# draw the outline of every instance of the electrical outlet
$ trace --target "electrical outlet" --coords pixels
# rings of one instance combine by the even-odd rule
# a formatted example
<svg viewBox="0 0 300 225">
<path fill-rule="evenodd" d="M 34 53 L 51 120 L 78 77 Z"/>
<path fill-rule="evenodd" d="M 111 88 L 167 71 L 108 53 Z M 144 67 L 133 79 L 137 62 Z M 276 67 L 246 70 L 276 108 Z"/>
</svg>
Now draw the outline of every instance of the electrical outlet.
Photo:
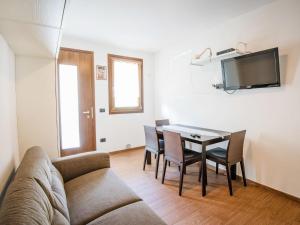
<svg viewBox="0 0 300 225">
<path fill-rule="evenodd" d="M 212 84 L 213 87 L 217 89 L 221 89 L 225 87 L 224 86 L 222 83 L 218 83 L 216 84 Z"/>
<path fill-rule="evenodd" d="M 100 108 L 99 111 L 100 113 L 104 113 L 105 112 L 105 108 Z"/>
<path fill-rule="evenodd" d="M 106 138 L 100 138 L 100 142 L 106 142 Z"/>
</svg>

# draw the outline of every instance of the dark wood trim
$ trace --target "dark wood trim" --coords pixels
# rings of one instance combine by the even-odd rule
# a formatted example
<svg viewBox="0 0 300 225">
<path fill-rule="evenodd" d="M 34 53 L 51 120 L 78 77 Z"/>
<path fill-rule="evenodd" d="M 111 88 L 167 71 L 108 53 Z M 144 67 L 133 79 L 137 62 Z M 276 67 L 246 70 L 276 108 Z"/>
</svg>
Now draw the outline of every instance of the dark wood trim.
<svg viewBox="0 0 300 225">
<path fill-rule="evenodd" d="M 91 55 L 92 59 L 92 66 L 91 70 L 92 74 L 92 99 L 93 103 L 92 104 L 93 108 L 94 122 L 93 124 L 94 134 L 93 150 L 90 151 L 96 151 L 96 123 L 95 104 L 95 82 L 94 63 L 94 52 L 92 51 L 77 49 L 62 47 L 61 46 L 60 50 L 82 53 L 92 54 Z M 58 53 L 58 57 L 56 61 L 56 75 L 57 83 L 56 81 L 57 89 L 57 102 L 58 120 L 59 138 L 60 156 L 67 156 L 73 154 L 74 150 L 78 150 L 76 149 L 68 149 L 64 150 L 62 149 L 61 130 L 61 126 L 60 119 L 61 121 L 60 112 L 60 96 L 59 77 L 59 69 L 58 65 L 60 62 L 59 55 Z"/>
<path fill-rule="evenodd" d="M 292 200 L 296 201 L 300 203 L 300 198 L 297 197 L 286 193 L 281 191 L 268 186 L 262 184 L 252 180 L 248 178 L 246 179 L 248 183 L 254 185 L 259 186 L 267 190 L 274 192 Z M 215 167 L 211 165 L 207 165 L 207 169 L 213 170 L 214 172 L 215 168 Z M 242 181 L 243 180 L 241 176 L 240 175 L 236 175 L 238 181 Z M 219 168 L 219 172 L 220 174 L 220 169 L 222 173 L 226 175 L 226 171 L 222 169 Z"/>
<path fill-rule="evenodd" d="M 143 59 L 135 57 L 125 56 L 113 54 L 108 54 L 108 56 L 124 60 L 125 61 L 138 61 L 143 62 Z"/>
<path fill-rule="evenodd" d="M 94 56 L 94 52 L 92 51 L 86 50 L 76 49 L 64 47 L 62 47 L 61 46 L 60 51 L 63 50 L 68 51 L 79 52 L 93 54 Z"/>
<path fill-rule="evenodd" d="M 94 124 L 93 122 L 94 130 L 94 144 L 93 142 L 95 150 L 97 150 L 96 137 L 96 115 L 97 117 L 95 106 L 96 102 L 95 104 L 95 69 L 94 71 L 95 67 L 94 56 L 94 52 L 92 52 L 92 94 L 93 106 Z"/>
<path fill-rule="evenodd" d="M 88 51 L 80 50 L 80 51 L 92 54 L 92 70 L 91 68 L 92 76 L 91 84 L 92 90 L 92 95 L 93 117 L 93 121 L 94 119 L 93 126 L 93 130 L 94 130 L 93 134 L 94 138 L 93 137 L 94 142 L 93 143 L 93 147 L 95 151 L 97 150 L 96 139 L 96 122 L 95 99 L 95 75 L 94 66 L 95 68 L 94 59 L 94 52 L 92 51 Z"/>
<path fill-rule="evenodd" d="M 11 183 L 12 182 L 15 175 L 15 169 L 13 169 L 10 174 L 3 188 L 3 189 L 0 194 L 0 209 L 2 204 L 3 201 L 8 188 Z"/>
<path fill-rule="evenodd" d="M 118 150 L 113 151 L 109 152 L 110 155 L 114 155 L 119 153 L 131 151 L 140 149 L 144 149 L 146 147 L 144 146 L 138 146 L 136 147 L 130 148 Z"/>
<path fill-rule="evenodd" d="M 108 85 L 109 105 L 109 114 L 118 114 L 139 113 L 143 113 L 144 111 L 144 98 L 143 77 L 143 59 L 139 58 L 124 56 L 116 55 L 112 54 L 108 54 L 107 62 L 108 64 Z M 118 59 L 123 61 L 134 62 L 139 64 L 139 72 L 140 92 L 140 105 L 137 107 L 131 107 L 115 108 L 114 103 L 113 81 L 114 78 L 113 73 L 113 66 L 112 64 L 114 59 Z"/>
</svg>

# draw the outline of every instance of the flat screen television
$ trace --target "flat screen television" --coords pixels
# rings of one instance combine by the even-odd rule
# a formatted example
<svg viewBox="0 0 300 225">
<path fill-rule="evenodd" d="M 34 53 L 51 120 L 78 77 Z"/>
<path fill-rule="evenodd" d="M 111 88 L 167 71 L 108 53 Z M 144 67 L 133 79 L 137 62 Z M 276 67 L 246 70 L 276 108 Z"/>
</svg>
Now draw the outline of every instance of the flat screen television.
<svg viewBox="0 0 300 225">
<path fill-rule="evenodd" d="M 273 48 L 271 49 L 265 50 L 236 57 L 222 60 L 221 63 L 222 67 L 223 81 L 224 90 L 250 89 L 251 88 L 274 87 L 280 87 L 280 76 L 279 61 L 278 48 Z"/>
</svg>

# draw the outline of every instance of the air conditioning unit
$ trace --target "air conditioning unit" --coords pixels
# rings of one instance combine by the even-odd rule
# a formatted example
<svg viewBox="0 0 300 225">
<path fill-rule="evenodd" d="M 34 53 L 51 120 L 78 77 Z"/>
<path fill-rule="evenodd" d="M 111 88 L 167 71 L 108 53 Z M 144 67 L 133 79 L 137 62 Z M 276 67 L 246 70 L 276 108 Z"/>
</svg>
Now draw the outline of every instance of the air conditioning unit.
<svg viewBox="0 0 300 225">
<path fill-rule="evenodd" d="M 247 51 L 247 44 L 242 42 L 239 42 L 236 48 L 231 48 L 220 51 L 219 51 L 214 54 L 211 48 L 207 48 L 205 49 L 199 54 L 194 55 L 191 60 L 191 65 L 200 66 L 204 66 L 208 64 L 216 61 L 220 61 L 224 59 L 231 58 L 238 56 L 248 54 L 252 52 Z M 239 46 L 243 46 L 242 48 Z"/>
</svg>

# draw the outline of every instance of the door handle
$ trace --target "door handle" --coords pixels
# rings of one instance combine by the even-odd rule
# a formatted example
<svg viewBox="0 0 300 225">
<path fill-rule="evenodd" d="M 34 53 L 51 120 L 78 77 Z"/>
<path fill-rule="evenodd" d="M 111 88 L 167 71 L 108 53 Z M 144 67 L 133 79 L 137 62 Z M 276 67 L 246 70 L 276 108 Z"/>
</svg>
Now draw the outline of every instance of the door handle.
<svg viewBox="0 0 300 225">
<path fill-rule="evenodd" d="M 88 110 L 89 111 L 83 111 L 82 113 L 87 116 L 85 117 L 88 119 L 90 119 L 90 111 Z"/>
<path fill-rule="evenodd" d="M 87 117 L 88 119 L 91 113 L 91 118 L 93 119 L 94 118 L 93 107 L 91 107 L 91 110 L 81 112 L 86 115 L 87 115 Z"/>
</svg>

